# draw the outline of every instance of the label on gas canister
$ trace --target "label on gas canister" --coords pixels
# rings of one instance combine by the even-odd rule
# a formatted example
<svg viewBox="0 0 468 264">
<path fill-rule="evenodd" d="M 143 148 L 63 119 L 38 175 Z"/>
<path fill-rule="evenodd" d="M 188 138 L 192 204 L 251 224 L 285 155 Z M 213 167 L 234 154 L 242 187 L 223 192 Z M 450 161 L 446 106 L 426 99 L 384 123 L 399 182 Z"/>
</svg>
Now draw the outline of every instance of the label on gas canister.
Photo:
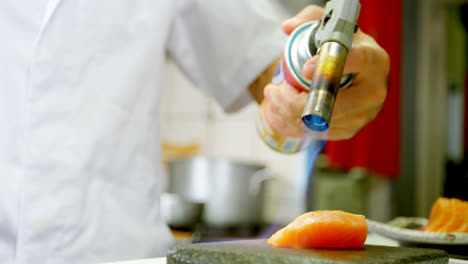
<svg viewBox="0 0 468 264">
<path fill-rule="evenodd" d="M 302 138 L 297 137 L 287 136 L 283 134 L 278 132 L 270 123 L 265 115 L 265 107 L 269 102 L 265 99 L 262 103 L 260 109 L 258 113 L 258 117 L 256 123 L 257 130 L 260 136 L 267 145 L 273 149 L 280 152 L 287 153 L 295 153 L 299 151 L 302 142 Z"/>
<path fill-rule="evenodd" d="M 277 131 L 268 120 L 265 114 L 265 108 L 269 102 L 265 98 L 260 107 L 256 124 L 257 130 L 260 136 L 267 145 L 271 148 L 277 151 L 284 153 L 294 153 L 299 152 L 302 141 L 302 137 L 296 137 L 284 135 L 284 134 Z M 286 81 L 298 89 L 300 89 L 295 85 L 298 85 L 290 75 L 290 73 L 286 73 L 288 69 L 283 57 L 280 63 L 271 82 L 271 83 L 275 84 L 279 84 Z M 285 80 L 285 77 L 289 79 Z"/>
<path fill-rule="evenodd" d="M 257 130 L 259 134 L 265 143 L 274 150 L 279 151 L 285 153 L 296 153 L 299 149 L 302 139 L 300 138 L 285 136 L 280 133 L 276 132 L 273 128 L 268 122 L 264 115 L 262 109 L 266 106 L 263 102 L 261 108 L 259 112 L 259 116 L 257 120 Z"/>
</svg>

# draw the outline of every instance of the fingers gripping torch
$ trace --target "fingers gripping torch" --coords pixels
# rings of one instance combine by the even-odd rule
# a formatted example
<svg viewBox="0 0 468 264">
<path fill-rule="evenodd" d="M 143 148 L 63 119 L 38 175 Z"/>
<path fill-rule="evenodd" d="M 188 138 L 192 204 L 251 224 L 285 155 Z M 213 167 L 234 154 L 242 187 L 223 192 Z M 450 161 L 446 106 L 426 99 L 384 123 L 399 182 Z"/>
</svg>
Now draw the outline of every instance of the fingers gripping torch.
<svg viewBox="0 0 468 264">
<path fill-rule="evenodd" d="M 327 3 L 323 17 L 318 27 L 314 38 L 311 36 L 309 45 L 314 45 L 318 48 L 319 59 L 317 65 L 310 87 L 307 101 L 302 116 L 302 120 L 309 129 L 316 131 L 324 131 L 328 129 L 330 122 L 336 97 L 340 84 L 346 59 L 352 44 L 353 34 L 357 31 L 357 27 L 356 23 L 360 12 L 360 4 L 358 0 L 333 0 Z"/>
<path fill-rule="evenodd" d="M 308 92 L 308 98 L 301 119 L 307 128 L 314 131 L 326 131 L 329 126 L 338 89 L 349 86 L 353 78 L 353 74 L 342 76 L 347 56 L 351 48 L 353 36 L 357 29 L 356 22 L 360 12 L 360 5 L 359 0 L 331 0 L 326 5 L 323 18 L 319 21 L 311 21 L 298 26 L 290 35 L 286 44 L 283 58 L 272 81 L 275 85 L 285 81 L 300 91 Z M 257 122 L 257 129 L 264 142 L 274 150 L 284 153 L 295 153 L 303 149 L 311 142 L 311 138 L 304 133 L 300 135 L 287 127 L 275 126 L 274 120 L 270 120 L 266 114 L 269 102 L 264 99 L 261 106 Z M 302 72 L 304 64 L 316 54 L 320 55 L 312 81 L 306 79 Z"/>
</svg>

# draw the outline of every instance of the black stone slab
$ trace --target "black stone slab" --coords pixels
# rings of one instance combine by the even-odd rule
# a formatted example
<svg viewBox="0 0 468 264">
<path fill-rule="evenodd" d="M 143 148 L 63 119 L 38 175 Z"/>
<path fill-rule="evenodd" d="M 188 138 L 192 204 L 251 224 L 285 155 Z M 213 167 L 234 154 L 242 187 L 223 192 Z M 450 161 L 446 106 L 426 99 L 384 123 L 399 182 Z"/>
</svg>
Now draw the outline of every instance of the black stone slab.
<svg viewBox="0 0 468 264">
<path fill-rule="evenodd" d="M 292 264 L 331 264 L 364 263 L 387 264 L 394 263 L 426 263 L 430 264 L 449 263 L 448 254 L 444 251 L 435 249 L 413 248 L 376 246 L 367 245 L 360 249 L 302 249 L 280 248 L 274 247 L 267 245 L 266 240 L 245 240 L 241 241 L 177 245 L 168 253 L 167 260 L 167 264 L 214 264 L 231 263 L 235 264 L 266 263 L 277 264 L 275 263 Z"/>
</svg>

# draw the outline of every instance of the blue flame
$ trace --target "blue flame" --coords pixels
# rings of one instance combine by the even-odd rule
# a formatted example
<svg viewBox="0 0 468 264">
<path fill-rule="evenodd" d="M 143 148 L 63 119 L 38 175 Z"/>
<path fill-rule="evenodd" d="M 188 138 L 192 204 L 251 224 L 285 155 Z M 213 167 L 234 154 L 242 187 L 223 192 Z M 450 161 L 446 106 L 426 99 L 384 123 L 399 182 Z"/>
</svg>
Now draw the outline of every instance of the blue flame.
<svg viewBox="0 0 468 264">
<path fill-rule="evenodd" d="M 302 176 L 305 177 L 305 181 L 303 192 L 303 199 L 305 203 L 305 200 L 306 202 L 308 189 L 312 180 L 314 167 L 317 157 L 325 147 L 327 141 L 325 140 L 313 139 L 306 149 L 306 157 L 304 167 L 305 165 L 305 174 Z"/>
</svg>

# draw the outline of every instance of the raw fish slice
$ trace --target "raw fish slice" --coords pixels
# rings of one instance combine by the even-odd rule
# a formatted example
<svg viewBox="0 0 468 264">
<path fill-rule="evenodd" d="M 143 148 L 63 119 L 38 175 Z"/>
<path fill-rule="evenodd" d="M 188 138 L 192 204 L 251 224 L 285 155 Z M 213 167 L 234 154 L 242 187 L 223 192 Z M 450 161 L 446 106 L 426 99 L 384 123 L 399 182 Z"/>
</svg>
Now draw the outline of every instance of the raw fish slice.
<svg viewBox="0 0 468 264">
<path fill-rule="evenodd" d="M 439 232 L 455 232 L 455 230 L 457 230 L 461 228 L 464 223 L 464 221 L 467 221 L 468 219 L 464 219 L 466 214 L 464 210 L 465 208 L 464 204 L 458 199 L 451 199 L 451 207 L 450 205 L 451 213 L 451 217 L 449 221 L 439 229 Z"/>
<path fill-rule="evenodd" d="M 448 222 L 451 217 L 452 213 L 452 209 L 451 211 L 450 206 L 451 202 L 450 199 L 441 197 L 437 199 L 433 206 L 431 210 L 431 212 L 427 226 L 425 227 L 425 231 L 434 232 L 438 232 L 438 231 L 442 226 Z"/>
<path fill-rule="evenodd" d="M 309 248 L 359 248 L 363 246 L 367 236 L 367 224 L 364 215 L 357 215 L 335 210 L 328 211 L 319 211 L 311 212 L 301 215 L 288 225 L 271 236 L 268 240 L 269 245 L 280 247 Z"/>
<path fill-rule="evenodd" d="M 428 223 L 423 229 L 423 230 L 431 232 L 459 232 L 461 233 L 468 232 L 468 202 L 455 198 L 446 198 L 440 197 L 434 204 L 432 208 Z"/>
<path fill-rule="evenodd" d="M 463 205 L 464 216 L 464 220 L 463 224 L 457 229 L 453 231 L 455 232 L 466 233 L 468 233 L 468 202 L 464 202 Z"/>
</svg>

